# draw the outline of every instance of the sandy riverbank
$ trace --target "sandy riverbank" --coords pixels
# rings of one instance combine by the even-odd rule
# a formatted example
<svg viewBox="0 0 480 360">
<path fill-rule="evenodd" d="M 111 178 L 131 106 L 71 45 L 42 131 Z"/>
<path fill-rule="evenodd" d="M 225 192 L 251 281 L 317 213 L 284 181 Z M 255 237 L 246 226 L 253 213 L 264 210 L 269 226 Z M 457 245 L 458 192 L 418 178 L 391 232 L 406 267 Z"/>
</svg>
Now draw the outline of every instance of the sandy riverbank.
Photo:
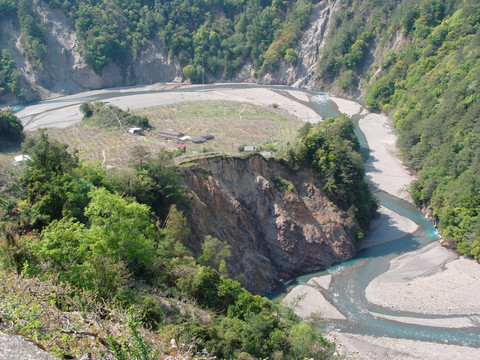
<svg viewBox="0 0 480 360">
<path fill-rule="evenodd" d="M 337 351 L 344 359 L 367 360 L 453 360 L 480 359 L 480 349 L 471 347 L 434 343 L 402 339 L 396 339 L 385 337 L 377 337 L 362 335 L 333 332 L 328 335 L 328 339 L 337 343 Z"/>
<path fill-rule="evenodd" d="M 369 302 L 398 311 L 406 311 L 419 313 L 451 316 L 452 315 L 480 315 L 480 296 L 473 289 L 480 289 L 480 264 L 468 259 L 460 258 L 454 253 L 435 242 L 416 251 L 405 254 L 394 259 L 390 263 L 390 269 L 373 280 L 365 290 L 366 297 Z"/>
<path fill-rule="evenodd" d="M 436 326 L 456 328 L 479 326 L 480 306 L 480 296 L 475 291 L 480 285 L 480 264 L 474 261 L 462 258 L 435 242 L 412 253 L 408 253 L 392 260 L 388 271 L 374 279 L 366 288 L 366 297 L 369 302 L 394 310 L 423 314 L 445 315 L 445 318 L 425 319 L 411 317 L 376 315 L 395 321 L 426 326 Z M 329 338 L 337 342 L 341 354 L 353 359 L 453 359 L 480 358 L 480 349 L 402 339 L 382 338 L 350 334 L 330 333 Z M 391 122 L 385 116 L 377 114 L 367 114 L 358 124 L 365 135 L 370 149 L 370 158 L 366 165 L 366 176 L 375 187 L 411 202 L 407 188 L 412 179 L 397 157 L 396 138 Z M 384 238 L 394 238 L 403 232 L 408 233 L 414 230 L 415 224 L 386 209 L 380 208 L 381 217 L 373 222 L 371 235 L 378 240 L 378 233 Z M 358 112 L 357 104 L 341 99 L 337 103 L 340 111 L 351 116 Z M 365 246 L 369 245 L 367 240 Z"/>
<path fill-rule="evenodd" d="M 327 319 L 333 319 L 342 320 L 347 319 L 335 307 L 326 300 L 320 291 L 319 285 L 314 284 L 315 278 L 309 281 L 306 285 L 299 285 L 293 288 L 285 298 L 283 299 L 282 304 L 293 309 L 295 313 L 298 316 L 303 319 L 308 319 L 317 314 L 321 314 L 322 318 Z"/>
<path fill-rule="evenodd" d="M 462 258 L 458 259 L 456 254 L 444 248 L 437 242 L 415 252 L 406 254 L 391 261 L 390 270 L 373 280 L 366 290 L 367 299 L 373 303 L 398 310 L 428 314 L 454 315 L 465 314 L 480 315 L 480 295 L 472 296 L 472 289 L 477 289 L 480 285 L 480 263 Z M 371 156 L 366 165 L 367 178 L 378 188 L 410 201 L 409 195 L 405 191 L 412 178 L 406 171 L 396 156 L 395 135 L 391 124 L 385 116 L 376 114 L 369 114 L 358 123 L 366 137 L 371 151 Z M 396 228 L 409 232 L 408 222 L 399 224 Z"/>
<path fill-rule="evenodd" d="M 250 103 L 265 106 L 276 106 L 280 109 L 305 121 L 313 123 L 323 120 L 310 106 L 307 106 L 308 98 L 304 92 L 298 91 L 278 91 L 273 88 L 260 88 L 260 87 L 204 89 L 200 86 L 196 86 L 196 91 L 186 91 L 193 86 L 186 85 L 159 84 L 146 87 L 92 91 L 51 100 L 27 107 L 16 114 L 21 120 L 26 130 L 31 131 L 43 127 L 52 127 L 63 128 L 80 123 L 82 116 L 78 106 L 82 103 L 97 98 L 105 98 L 110 104 L 125 109 L 135 110 L 178 103 L 205 101 L 228 101 Z"/>
</svg>

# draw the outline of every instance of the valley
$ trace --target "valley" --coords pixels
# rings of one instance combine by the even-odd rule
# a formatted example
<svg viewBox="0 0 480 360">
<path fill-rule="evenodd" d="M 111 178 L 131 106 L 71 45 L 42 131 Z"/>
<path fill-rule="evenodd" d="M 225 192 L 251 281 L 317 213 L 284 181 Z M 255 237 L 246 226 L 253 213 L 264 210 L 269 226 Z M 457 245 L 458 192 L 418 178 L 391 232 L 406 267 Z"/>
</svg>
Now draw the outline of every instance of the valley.
<svg viewBox="0 0 480 360">
<path fill-rule="evenodd" d="M 212 86 L 206 90 L 201 87 L 183 89 L 178 85 L 173 92 L 168 91 L 168 85 L 156 85 L 158 90 L 140 88 L 117 90 L 110 94 L 107 90 L 53 100 L 27 108 L 17 113 L 27 126 L 31 126 L 48 114 L 48 119 L 75 118 L 80 100 L 100 98 L 121 107 L 140 109 L 158 104 L 171 104 L 188 101 L 224 100 L 245 102 L 265 106 L 277 103 L 279 108 L 305 121 L 320 120 L 322 115 L 312 112 L 314 101 L 320 102 L 326 113 L 336 111 L 352 116 L 362 114 L 358 125 L 365 135 L 369 147 L 370 156 L 366 164 L 366 176 L 382 200 L 381 190 L 390 194 L 391 200 L 387 197 L 384 206 L 379 207 L 380 217 L 373 221 L 370 235 L 365 239 L 358 259 L 323 272 L 330 275 L 334 284 L 322 290 L 313 285 L 314 295 L 302 296 L 302 291 L 295 293 L 302 299 L 293 307 L 300 316 L 308 317 L 318 311 L 324 316 L 330 338 L 339 344 L 339 351 L 346 356 L 361 359 L 379 359 L 385 357 L 412 359 L 418 358 L 418 349 L 423 346 L 429 347 L 428 343 L 421 344 L 418 340 L 442 342 L 421 357 L 427 359 L 445 359 L 462 358 L 466 353 L 473 357 L 480 355 L 479 345 L 473 339 L 478 337 L 480 306 L 479 298 L 470 296 L 469 289 L 480 285 L 477 275 L 480 271 L 480 265 L 472 260 L 463 259 L 431 242 L 438 238 L 436 231 L 428 221 L 414 208 L 397 214 L 392 202 L 412 202 L 405 190 L 411 178 L 396 156 L 395 135 L 386 117 L 364 112 L 362 107 L 352 101 L 334 98 L 332 103 L 326 95 L 279 87 L 267 88 L 248 86 L 240 89 L 226 85 Z M 356 278 L 350 271 L 358 272 L 357 266 L 369 258 L 373 259 L 383 257 L 381 271 L 375 270 L 376 275 L 369 275 L 363 284 L 366 288 L 366 298 L 362 294 L 363 290 L 347 285 Z M 344 286 L 343 291 L 347 291 L 342 300 L 359 301 L 365 304 L 373 326 L 363 329 L 361 312 L 355 315 L 342 305 L 337 303 L 340 299 L 335 293 L 338 286 Z M 330 306 L 335 306 L 343 315 L 339 321 L 336 314 L 329 320 Z M 329 303 L 318 308 L 307 303 L 320 304 L 314 297 L 329 298 Z M 335 284 L 343 278 L 340 273 L 347 273 L 348 284 L 343 285 Z M 385 330 L 381 344 L 373 340 L 372 335 L 379 339 L 386 323 L 389 330 Z M 419 325 L 428 333 L 432 328 L 433 338 L 416 330 Z M 428 226 L 427 236 L 417 230 L 418 226 Z M 455 305 L 460 297 L 466 299 L 460 302 L 467 307 L 459 308 Z M 455 329 L 455 337 L 450 338 L 448 327 Z M 404 288 L 405 295 L 401 299 L 398 295 L 398 290 Z M 362 300 L 354 298 L 358 290 Z M 296 280 L 306 284 L 311 275 L 304 280 Z M 431 243 L 427 249 L 423 247 L 422 243 Z M 406 216 L 415 212 L 411 221 Z M 394 332 L 397 327 L 401 329 L 401 333 Z M 414 241 L 404 240 L 411 236 Z M 378 328 L 375 322 L 383 324 Z M 454 343 L 447 346 L 444 342 Z"/>
<path fill-rule="evenodd" d="M 25 335 L 59 358 L 83 358 L 161 360 L 182 358 L 221 359 L 480 359 L 480 140 L 480 2 L 456 0 L 222 0 L 0 0 L 0 323 L 0 332 Z"/>
</svg>

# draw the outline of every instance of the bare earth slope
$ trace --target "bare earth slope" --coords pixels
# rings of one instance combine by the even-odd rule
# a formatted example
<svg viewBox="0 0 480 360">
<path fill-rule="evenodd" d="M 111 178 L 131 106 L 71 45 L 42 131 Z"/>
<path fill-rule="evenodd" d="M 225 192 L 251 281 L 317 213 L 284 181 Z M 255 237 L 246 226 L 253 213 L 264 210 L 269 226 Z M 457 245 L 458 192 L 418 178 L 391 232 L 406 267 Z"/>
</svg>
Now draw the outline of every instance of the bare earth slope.
<svg viewBox="0 0 480 360">
<path fill-rule="evenodd" d="M 185 181 L 193 196 L 187 218 L 192 230 L 191 243 L 198 248 L 206 235 L 210 235 L 226 241 L 232 246 L 232 256 L 228 264 L 230 275 L 234 277 L 240 276 L 242 284 L 251 292 L 265 294 L 271 291 L 277 282 L 307 272 L 328 267 L 335 263 L 347 260 L 356 254 L 355 241 L 347 225 L 345 216 L 336 210 L 321 190 L 321 186 L 310 171 L 304 170 L 293 174 L 284 166 L 272 159 L 267 161 L 258 154 L 247 158 L 215 158 L 199 160 L 198 165 L 185 169 Z M 284 191 L 276 189 L 273 180 L 274 178 L 287 180 L 294 186 L 295 191 Z"/>
</svg>

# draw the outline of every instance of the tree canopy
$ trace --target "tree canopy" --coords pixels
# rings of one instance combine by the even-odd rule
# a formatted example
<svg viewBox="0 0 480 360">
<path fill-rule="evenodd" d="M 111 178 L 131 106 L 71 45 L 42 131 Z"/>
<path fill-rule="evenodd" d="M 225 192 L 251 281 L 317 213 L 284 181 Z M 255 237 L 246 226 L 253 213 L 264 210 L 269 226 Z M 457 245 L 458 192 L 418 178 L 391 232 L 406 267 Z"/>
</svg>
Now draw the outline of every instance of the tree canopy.
<svg viewBox="0 0 480 360">
<path fill-rule="evenodd" d="M 478 134 L 480 110 L 478 81 L 480 74 L 480 5 L 475 2 L 425 0 L 420 2 L 406 1 L 392 16 L 390 32 L 401 32 L 408 39 L 398 52 L 388 51 L 382 60 L 381 67 L 367 93 L 365 103 L 372 108 L 391 113 L 398 136 L 398 145 L 407 164 L 419 173 L 410 190 L 414 201 L 420 206 L 429 208 L 446 240 L 455 245 L 460 252 L 480 259 L 480 198 L 479 194 L 480 174 L 478 157 L 480 146 Z"/>
<path fill-rule="evenodd" d="M 99 74 L 104 67 L 113 62 L 121 65 L 130 59 L 136 59 L 149 41 L 156 37 L 160 39 L 170 56 L 177 56 L 184 69 L 185 76 L 193 82 L 201 82 L 205 72 L 215 75 L 229 78 L 246 63 L 251 62 L 258 71 L 271 70 L 276 64 L 296 42 L 308 18 L 313 1 L 309 0 L 287 1 L 270 1 L 250 0 L 243 2 L 232 0 L 219 2 L 202 0 L 193 3 L 185 0 L 170 0 L 146 1 L 140 0 L 111 2 L 106 0 L 90 2 L 74 1 L 65 2 L 54 0 L 49 2 L 49 6 L 62 9 L 72 20 L 81 43 L 84 58 Z M 292 61 L 292 53 L 286 58 Z"/>
<path fill-rule="evenodd" d="M 7 142 L 12 143 L 16 143 L 23 139 L 23 126 L 18 118 L 10 112 L 6 111 L 7 112 L 0 112 L 0 139 L 2 146 Z"/>
<path fill-rule="evenodd" d="M 71 307 L 82 308 L 82 315 L 93 309 L 103 309 L 100 319 L 113 316 L 112 306 L 116 306 L 115 312 L 131 309 L 137 316 L 131 328 L 137 339 L 129 342 L 122 337 L 102 339 L 103 351 L 83 339 L 80 343 L 57 341 L 53 350 L 59 357 L 67 352 L 94 352 L 100 357 L 107 352 L 122 358 L 143 354 L 141 358 L 151 358 L 166 346 L 159 339 L 174 338 L 181 342 L 191 344 L 191 351 L 227 359 L 271 357 L 293 359 L 298 355 L 329 358 L 335 348 L 324 339 L 318 329 L 300 324 L 297 318 L 265 298 L 248 293 L 237 281 L 228 278 L 225 261 L 230 255 L 230 249 L 225 240 L 206 237 L 202 254 L 195 256 L 183 246 L 190 232 L 182 211 L 186 200 L 177 171 L 168 163 L 169 155 L 163 153 L 147 157 L 139 148 L 133 156 L 131 168 L 107 171 L 94 164 L 83 164 L 67 146 L 51 140 L 42 130 L 37 138 L 30 138 L 23 146 L 32 159 L 22 169 L 20 185 L 24 188 L 10 210 L 2 211 L 5 215 L 0 224 L 0 231 L 8 241 L 0 241 L 0 267 L 11 272 L 22 273 L 22 277 L 36 276 L 46 283 L 54 281 L 63 288 L 69 289 L 64 298 L 58 298 L 55 291 L 48 302 L 71 311 Z M 38 342 L 49 344 L 52 337 L 62 338 L 44 330 L 53 326 L 42 323 L 43 317 L 34 325 L 40 330 L 34 335 Z M 156 350 L 142 337 L 144 332 L 155 328 Z M 20 328 L 15 322 L 13 329 L 31 335 L 31 329 Z M 96 303 L 86 308 L 86 299 L 95 299 Z M 309 341 L 303 344 L 299 337 L 305 337 Z M 35 309 L 39 305 L 35 303 L 28 308 Z M 209 314 L 204 318 L 197 313 Z"/>
<path fill-rule="evenodd" d="M 345 116 L 335 119 L 329 118 L 320 123 L 314 125 L 307 123 L 299 132 L 296 143 L 288 152 L 287 160 L 296 168 L 303 166 L 310 166 L 314 168 L 322 182 L 324 190 L 329 198 L 343 211 L 348 211 L 350 216 L 356 219 L 364 231 L 367 229 L 372 215 L 376 210 L 376 203 L 364 178 L 364 165 L 358 152 L 359 146 L 358 141 L 353 131 L 353 122 Z"/>
</svg>

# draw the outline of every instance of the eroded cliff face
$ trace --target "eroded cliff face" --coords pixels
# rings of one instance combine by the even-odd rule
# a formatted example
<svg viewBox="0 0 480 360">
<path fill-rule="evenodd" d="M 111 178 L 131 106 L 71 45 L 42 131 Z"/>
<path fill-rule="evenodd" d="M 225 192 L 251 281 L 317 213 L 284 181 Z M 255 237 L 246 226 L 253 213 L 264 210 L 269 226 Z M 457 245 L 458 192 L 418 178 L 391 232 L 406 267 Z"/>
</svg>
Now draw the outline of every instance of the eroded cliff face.
<svg viewBox="0 0 480 360">
<path fill-rule="evenodd" d="M 207 234 L 228 242 L 232 249 L 232 254 L 227 264 L 230 276 L 239 279 L 244 287 L 253 293 L 268 294 L 279 281 L 285 280 L 297 275 L 328 267 L 335 263 L 347 260 L 356 254 L 356 245 L 351 229 L 347 228 L 344 214 L 336 210 L 321 190 L 321 186 L 309 169 L 293 173 L 280 163 L 272 159 L 266 160 L 259 154 L 246 158 L 226 158 L 221 157 L 198 160 L 196 165 L 185 169 L 185 183 L 192 196 L 190 208 L 187 214 L 187 219 L 192 231 L 187 246 L 198 252 Z M 275 187 L 273 178 L 283 179 L 290 182 L 294 187 L 295 191 L 283 191 Z"/>
<path fill-rule="evenodd" d="M 295 49 L 298 59 L 295 64 L 288 63 L 282 60 L 277 70 L 271 73 L 267 73 L 262 79 L 262 83 L 287 85 L 295 87 L 313 89 L 315 85 L 317 63 L 318 57 L 326 42 L 326 38 L 333 13 L 338 9 L 339 0 L 323 0 L 314 6 L 309 17 L 308 23 L 303 31 L 302 37 L 298 41 Z"/>
</svg>

